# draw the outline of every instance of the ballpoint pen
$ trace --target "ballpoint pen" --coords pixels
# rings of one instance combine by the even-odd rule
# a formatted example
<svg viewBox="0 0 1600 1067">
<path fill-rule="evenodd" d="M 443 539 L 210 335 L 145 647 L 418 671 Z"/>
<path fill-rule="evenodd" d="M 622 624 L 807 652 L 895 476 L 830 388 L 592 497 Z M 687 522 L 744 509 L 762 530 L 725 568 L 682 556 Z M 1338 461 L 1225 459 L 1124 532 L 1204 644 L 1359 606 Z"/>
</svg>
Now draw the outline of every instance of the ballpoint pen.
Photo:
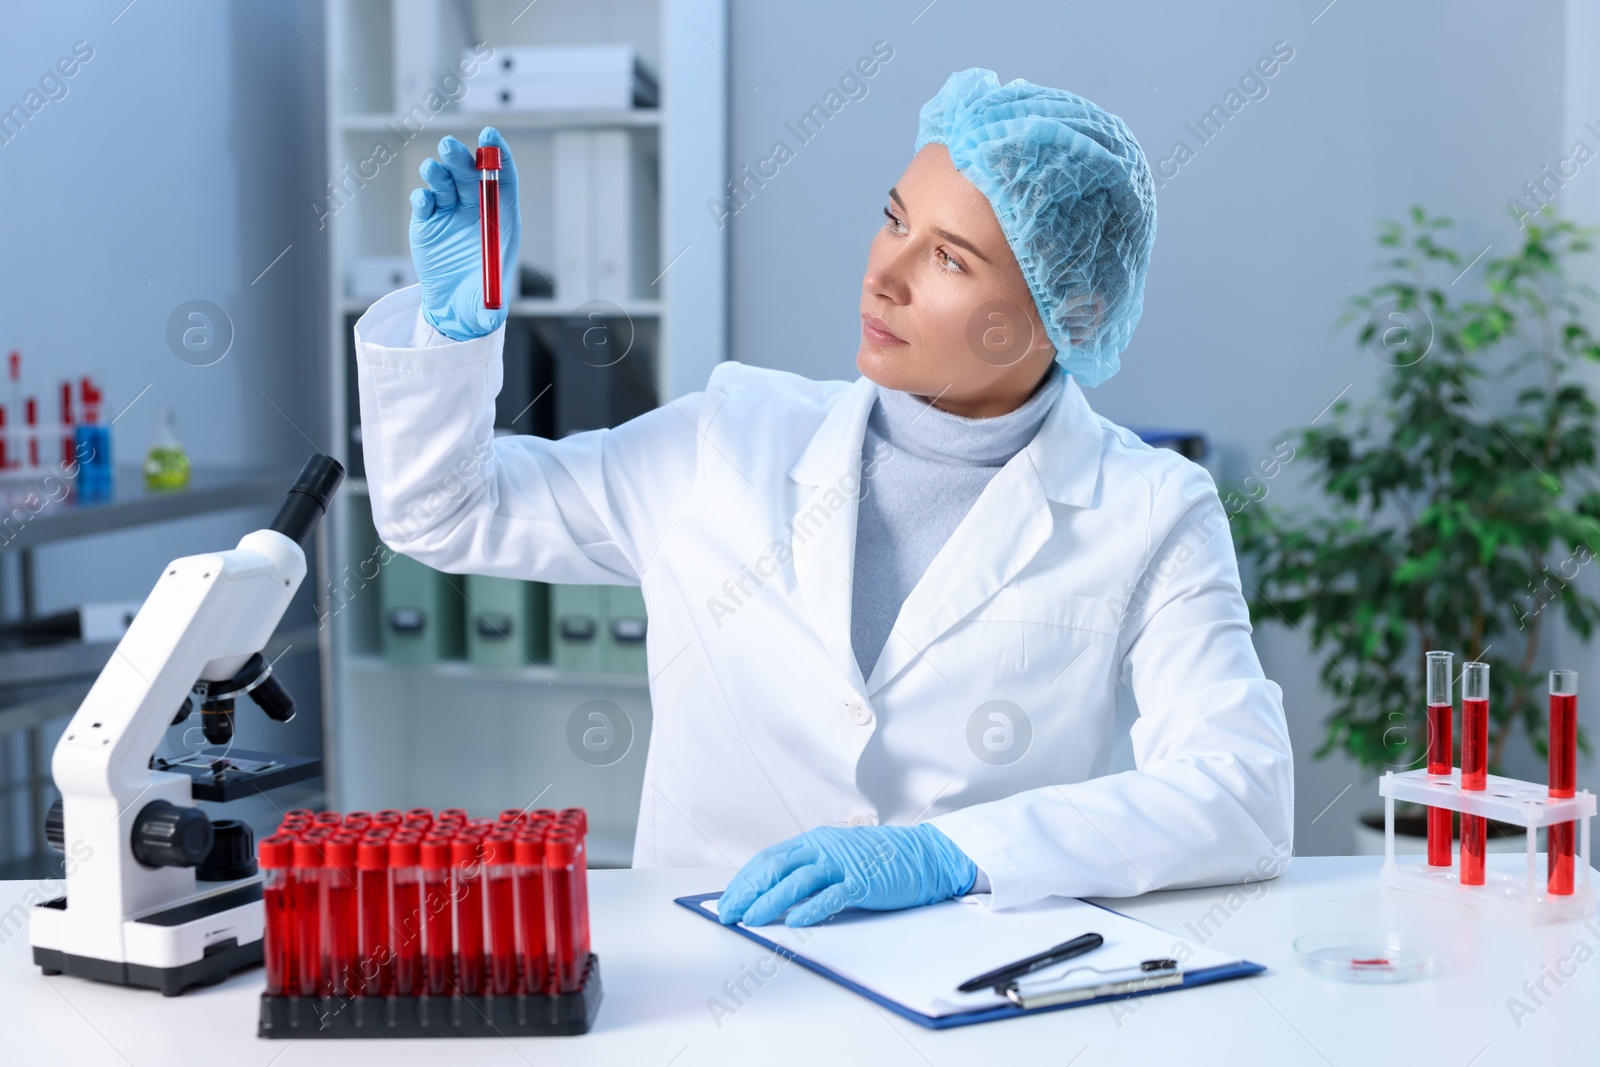
<svg viewBox="0 0 1600 1067">
<path fill-rule="evenodd" d="M 1097 949 L 1105 942 L 1100 934 L 1091 932 L 1055 946 L 1037 954 L 990 971 L 968 980 L 957 987 L 959 992 L 970 992 L 985 988 L 1001 989 L 1023 976 L 1043 968 L 1075 957 Z"/>
</svg>

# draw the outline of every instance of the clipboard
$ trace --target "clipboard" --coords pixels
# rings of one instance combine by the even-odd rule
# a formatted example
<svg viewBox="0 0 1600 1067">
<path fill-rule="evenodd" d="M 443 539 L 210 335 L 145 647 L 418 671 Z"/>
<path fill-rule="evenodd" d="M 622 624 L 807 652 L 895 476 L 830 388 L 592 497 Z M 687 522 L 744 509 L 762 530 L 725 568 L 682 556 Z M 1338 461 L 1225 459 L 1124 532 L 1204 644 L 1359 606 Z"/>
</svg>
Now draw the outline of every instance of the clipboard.
<svg viewBox="0 0 1600 1067">
<path fill-rule="evenodd" d="M 1266 971 L 1263 965 L 1229 956 L 1202 944 L 1186 954 L 1177 970 L 1145 975 L 1112 954 L 1096 962 L 1094 952 L 1023 980 L 1005 996 L 991 990 L 962 995 L 953 991 L 959 981 L 1089 929 L 1106 931 L 1108 947 L 1180 943 L 1182 939 L 1114 910 L 1088 901 L 1057 898 L 1029 907 L 992 913 L 974 900 L 952 900 L 900 912 L 845 911 L 822 925 L 807 928 L 722 926 L 713 906 L 721 891 L 675 898 L 674 902 L 724 929 L 729 929 L 927 1029 L 943 1029 L 1201 986 Z M 955 959 L 956 952 L 939 956 L 944 973 L 961 976 L 948 982 L 949 997 L 929 996 L 926 961 L 908 957 L 941 951 L 940 930 L 952 934 L 951 943 L 969 943 L 1001 928 L 986 926 L 996 915 L 1006 922 L 1011 944 L 996 944 L 982 957 Z M 886 947 L 866 946 L 852 959 L 851 942 L 877 940 Z M 1081 973 L 1091 967 L 1104 973 L 1100 982 Z M 797 942 L 810 931 L 812 936 L 801 949 L 778 939 Z M 835 932 L 823 939 L 815 935 L 830 926 Z M 1015 950 L 1024 937 L 1032 947 Z M 1052 978 L 1063 985 L 1051 989 Z"/>
</svg>

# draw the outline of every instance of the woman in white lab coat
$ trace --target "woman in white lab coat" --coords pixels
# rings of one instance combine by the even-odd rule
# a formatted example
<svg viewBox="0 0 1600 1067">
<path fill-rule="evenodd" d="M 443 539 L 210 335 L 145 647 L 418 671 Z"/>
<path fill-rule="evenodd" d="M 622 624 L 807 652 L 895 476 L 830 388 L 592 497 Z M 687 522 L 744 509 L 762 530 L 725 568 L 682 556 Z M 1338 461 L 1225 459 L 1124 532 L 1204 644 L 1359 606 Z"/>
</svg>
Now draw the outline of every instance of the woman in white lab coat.
<svg viewBox="0 0 1600 1067">
<path fill-rule="evenodd" d="M 447 137 L 413 195 L 412 246 L 422 284 L 379 300 L 356 325 L 364 455 L 377 532 L 391 548 L 439 569 L 559 583 L 641 585 L 647 609 L 652 726 L 633 858 L 636 866 L 742 866 L 722 900 L 723 921 L 814 923 L 845 907 L 902 908 L 975 891 L 997 908 L 1055 895 L 1117 895 L 1270 877 L 1292 849 L 1292 764 L 1279 687 L 1264 677 L 1254 651 L 1225 512 L 1205 470 L 1094 414 L 1080 389 L 1112 374 L 1139 314 L 1155 219 L 1152 183 L 1142 152 L 1121 121 L 1077 96 L 976 70 L 957 73 L 923 109 L 914 157 L 890 194 L 861 285 L 858 380 L 820 382 L 731 360 L 716 366 L 706 386 L 619 426 L 555 439 L 492 436 L 505 314 L 481 308 L 476 180 L 469 149 Z M 520 239 L 514 163 L 496 130 L 480 139 L 502 148 L 507 269 Z M 1125 740 L 1133 767 L 1112 773 L 1113 755 Z"/>
</svg>

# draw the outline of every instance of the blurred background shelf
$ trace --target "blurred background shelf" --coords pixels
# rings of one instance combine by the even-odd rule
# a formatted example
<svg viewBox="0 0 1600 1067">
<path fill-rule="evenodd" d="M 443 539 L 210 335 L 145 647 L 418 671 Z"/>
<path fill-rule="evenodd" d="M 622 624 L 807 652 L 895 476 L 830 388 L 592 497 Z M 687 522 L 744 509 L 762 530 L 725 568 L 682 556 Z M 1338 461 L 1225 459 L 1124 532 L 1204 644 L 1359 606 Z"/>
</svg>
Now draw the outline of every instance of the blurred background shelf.
<svg viewBox="0 0 1600 1067">
<path fill-rule="evenodd" d="M 59 794 L 50 782 L 49 759 L 53 736 L 78 706 L 115 650 L 118 633 L 90 635 L 92 639 L 13 639 L 0 646 L 0 739 L 22 734 L 21 767 L 6 774 L 19 773 L 21 790 L 8 789 L 3 806 L 4 828 L 20 840 L 9 841 L 0 858 L 0 877 L 41 878 L 58 868 L 60 855 L 47 848 L 42 833 L 43 814 Z M 16 510 L 31 493 L 43 492 L 38 481 L 9 480 L 0 484 L 0 514 L 9 517 L 0 553 L 16 552 L 22 618 L 8 623 L 8 630 L 19 631 L 38 618 L 35 549 L 62 541 L 93 537 L 231 510 L 279 504 L 299 467 L 236 468 L 196 466 L 185 489 L 147 490 L 139 467 L 118 469 L 111 496 L 104 500 L 52 499 L 46 494 L 37 512 Z M 317 653 L 321 636 L 317 627 L 285 623 L 263 651 L 269 660 Z M 273 820 L 270 801 L 231 805 L 226 814 L 264 825 Z M 311 700 L 312 713 L 294 725 L 302 743 L 321 733 L 319 702 Z M 318 778 L 284 794 L 298 803 L 320 803 L 323 783 Z M 240 737 L 254 737 L 263 726 L 250 715 L 240 715 Z M 282 750 L 285 739 L 281 734 L 261 746 Z M 318 584 L 314 570 L 304 585 L 308 588 Z M 297 612 L 285 617 L 306 618 Z"/>
<path fill-rule="evenodd" d="M 329 0 L 324 39 L 330 63 L 347 77 L 327 80 L 328 197 L 317 213 L 328 229 L 330 434 L 352 475 L 331 512 L 319 612 L 328 624 L 326 753 L 331 807 L 354 809 L 460 806 L 486 816 L 508 807 L 581 805 L 589 811 L 592 865 L 629 863 L 652 719 L 644 670 L 614 674 L 565 671 L 535 659 L 526 666 L 489 667 L 432 646 L 404 653 L 433 661 L 400 663 L 383 605 L 384 581 L 400 570 L 377 538 L 362 456 L 351 328 L 378 295 L 412 283 L 406 222 L 418 168 L 446 133 L 472 143 L 487 124 L 505 133 L 517 161 L 523 239 L 504 351 L 506 381 L 497 407 L 496 430 L 552 437 L 608 426 L 702 387 L 726 351 L 727 235 L 704 205 L 723 192 L 727 174 L 728 67 L 704 61 L 707 45 L 725 52 L 728 18 L 725 0 L 618 0 L 506 5 L 475 0 Z M 498 60 L 512 47 L 597 44 L 630 46 L 658 89 L 655 105 L 615 110 L 498 110 L 474 102 L 500 97 L 491 76 L 454 67 L 469 50 L 490 47 Z M 606 359 L 572 359 L 574 338 L 603 325 Z M 585 224 L 596 251 L 584 274 L 563 251 L 582 241 Z M 431 60 L 414 51 L 416 26 L 427 26 L 439 43 Z M 609 231 L 621 244 L 600 243 L 598 211 L 625 222 Z M 418 90 L 456 88 L 442 110 Z M 598 732 L 615 744 L 597 752 L 585 746 Z M 571 204 L 591 202 L 581 219 Z"/>
</svg>

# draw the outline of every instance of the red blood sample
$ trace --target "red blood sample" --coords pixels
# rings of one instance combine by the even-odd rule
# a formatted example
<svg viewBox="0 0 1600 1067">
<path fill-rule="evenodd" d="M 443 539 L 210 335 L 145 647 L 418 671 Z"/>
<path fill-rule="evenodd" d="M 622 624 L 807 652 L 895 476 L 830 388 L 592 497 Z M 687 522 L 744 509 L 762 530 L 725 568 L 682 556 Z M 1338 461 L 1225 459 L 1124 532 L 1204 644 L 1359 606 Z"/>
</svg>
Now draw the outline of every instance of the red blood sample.
<svg viewBox="0 0 1600 1067">
<path fill-rule="evenodd" d="M 518 917 L 518 940 L 517 949 L 521 966 L 521 993 L 541 994 L 549 991 L 548 915 L 545 870 L 545 847 L 542 835 L 528 834 L 517 837 L 514 846 Z"/>
<path fill-rule="evenodd" d="M 387 838 L 365 838 L 359 846 L 357 856 L 360 922 L 357 971 L 359 978 L 358 995 L 369 996 L 389 995 L 393 990 L 393 952 L 391 942 L 389 844 Z"/>
<path fill-rule="evenodd" d="M 421 993 L 424 931 L 422 885 L 420 862 L 420 841 L 403 835 L 392 840 L 389 847 L 392 890 L 392 928 L 390 940 L 394 950 L 393 993 L 400 996 L 414 996 Z"/>
<path fill-rule="evenodd" d="M 476 162 L 480 178 L 480 235 L 482 266 L 482 283 L 485 309 L 499 309 L 502 305 L 501 282 L 499 174 L 501 163 L 500 148 L 493 146 L 482 146 L 476 150 Z"/>
<path fill-rule="evenodd" d="M 1427 705 L 1428 727 L 1427 770 L 1430 775 L 1450 775 L 1452 768 L 1452 725 L 1453 705 L 1449 703 Z M 1428 865 L 1449 867 L 1452 861 L 1453 811 L 1448 808 L 1428 807 L 1427 812 L 1427 849 Z"/>
<path fill-rule="evenodd" d="M 340 827 L 343 823 L 343 818 L 340 813 L 329 811 L 316 812 L 313 821 L 318 824 Z"/>
<path fill-rule="evenodd" d="M 454 984 L 453 965 L 454 957 L 451 898 L 451 842 L 448 838 L 431 837 L 423 840 L 420 847 L 424 919 L 424 972 L 422 993 L 434 996 L 449 995 Z"/>
<path fill-rule="evenodd" d="M 586 833 L 580 832 L 576 839 L 574 892 L 577 926 L 575 951 L 580 978 L 591 950 L 587 888 L 587 850 Z"/>
<path fill-rule="evenodd" d="M 556 993 L 571 993 L 580 989 L 581 965 L 577 957 L 578 924 L 576 910 L 576 837 L 568 830 L 557 829 L 548 835 L 545 842 L 547 881 L 547 897 L 553 946 Z"/>
<path fill-rule="evenodd" d="M 515 845 L 511 833 L 495 833 L 484 842 L 483 870 L 486 907 L 488 956 L 487 992 L 500 997 L 516 993 L 517 975 L 515 876 Z"/>
<path fill-rule="evenodd" d="M 1487 783 L 1487 743 L 1489 714 L 1488 665 L 1474 662 L 1466 665 L 1463 686 L 1461 755 L 1461 786 L 1464 791 L 1483 791 Z M 1463 812 L 1461 818 L 1460 879 L 1462 885 L 1483 885 L 1485 880 L 1486 821 L 1484 817 Z"/>
<path fill-rule="evenodd" d="M 297 936 L 293 954 L 296 966 L 294 994 L 307 997 L 320 995 L 324 972 L 322 916 L 322 897 L 323 850 L 320 842 L 300 838 L 293 846 L 295 905 L 294 910 L 297 928 Z"/>
<path fill-rule="evenodd" d="M 373 813 L 372 822 L 381 825 L 392 825 L 397 826 L 404 822 L 404 813 L 396 809 L 383 809 Z"/>
<path fill-rule="evenodd" d="M 258 849 L 259 865 L 264 874 L 263 895 L 265 914 L 264 949 L 266 977 L 266 994 L 270 996 L 291 995 L 297 981 L 294 952 L 296 936 L 294 903 L 295 896 L 293 861 L 294 840 L 286 836 L 274 835 L 262 840 Z"/>
<path fill-rule="evenodd" d="M 481 995 L 484 990 L 484 925 L 483 870 L 480 842 L 475 838 L 458 836 L 452 843 L 452 885 L 455 907 L 455 933 L 457 982 L 461 993 L 468 996 Z"/>
<path fill-rule="evenodd" d="M 1553 800 L 1575 796 L 1577 739 L 1577 673 L 1570 670 L 1558 670 L 1550 672 L 1550 716 L 1548 734 L 1548 794 Z M 1548 829 L 1547 846 L 1548 855 L 1547 890 L 1552 895 L 1571 895 L 1574 891 L 1576 822 L 1553 823 Z"/>
<path fill-rule="evenodd" d="M 341 997 L 353 995 L 358 955 L 358 889 L 356 865 L 358 842 L 356 835 L 339 833 L 324 845 L 324 908 L 328 973 L 323 982 L 325 992 Z"/>
</svg>

